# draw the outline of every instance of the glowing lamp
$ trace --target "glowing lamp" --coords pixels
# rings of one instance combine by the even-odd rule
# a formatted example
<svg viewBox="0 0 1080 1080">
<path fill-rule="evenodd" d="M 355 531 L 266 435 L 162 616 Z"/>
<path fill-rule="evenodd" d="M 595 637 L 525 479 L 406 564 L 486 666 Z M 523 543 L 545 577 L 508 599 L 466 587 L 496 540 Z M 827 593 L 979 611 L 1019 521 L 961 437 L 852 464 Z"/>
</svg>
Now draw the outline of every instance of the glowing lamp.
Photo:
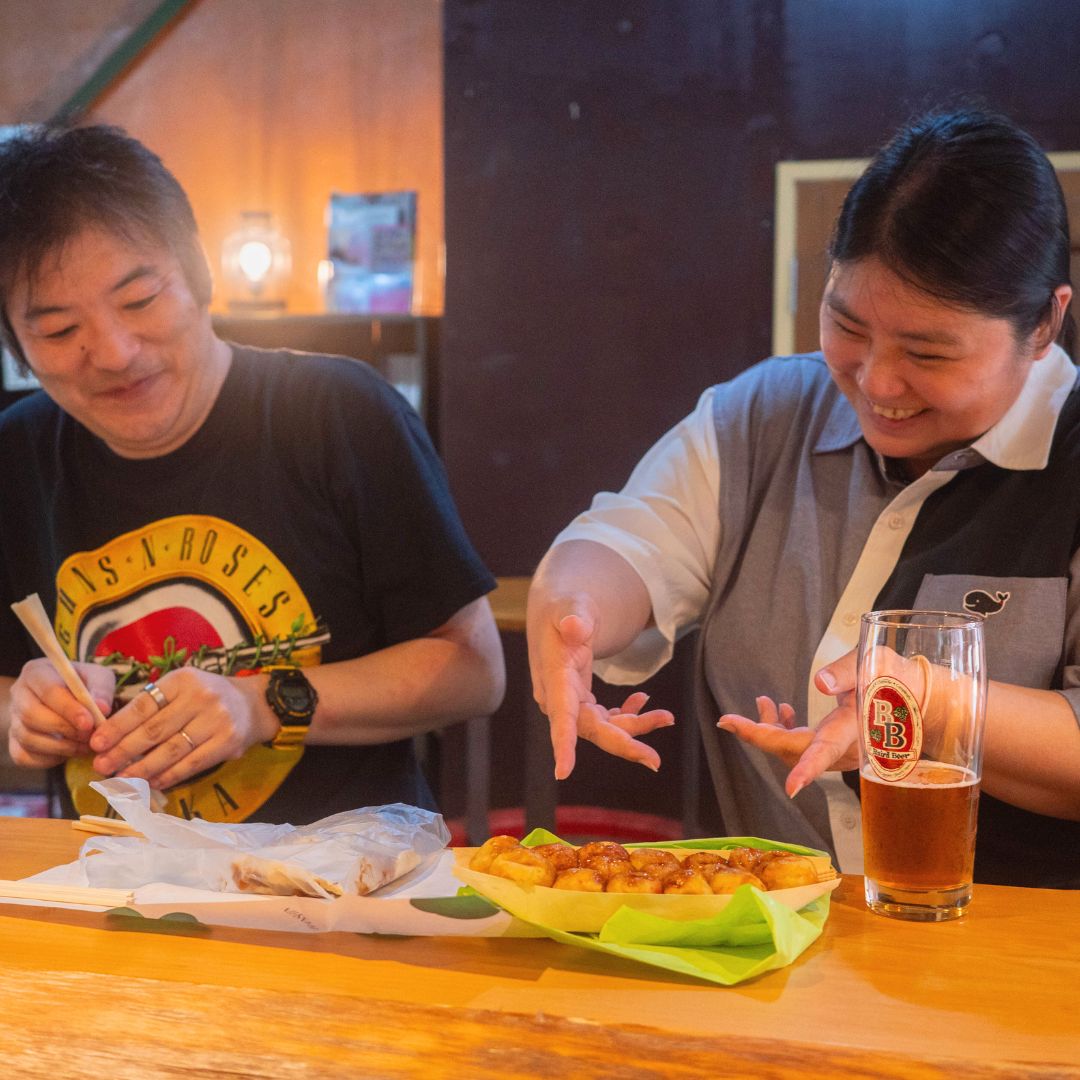
<svg viewBox="0 0 1080 1080">
<path fill-rule="evenodd" d="M 222 249 L 222 272 L 229 309 L 257 313 L 270 313 L 285 308 L 285 293 L 291 271 L 291 252 L 288 239 L 277 229 L 269 212 L 247 211 L 242 214 L 238 227 L 225 238 Z"/>
</svg>

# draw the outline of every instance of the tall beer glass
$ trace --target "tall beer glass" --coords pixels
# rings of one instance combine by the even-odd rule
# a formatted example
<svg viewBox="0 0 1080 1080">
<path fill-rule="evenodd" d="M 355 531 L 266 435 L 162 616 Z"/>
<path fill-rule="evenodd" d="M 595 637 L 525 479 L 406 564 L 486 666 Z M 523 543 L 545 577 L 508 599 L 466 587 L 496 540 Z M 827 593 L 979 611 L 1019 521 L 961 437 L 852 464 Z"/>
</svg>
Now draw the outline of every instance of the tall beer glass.
<svg viewBox="0 0 1080 1080">
<path fill-rule="evenodd" d="M 860 781 L 863 823 L 865 888 L 868 906 L 880 914 L 921 921 L 939 921 L 960 917 L 971 900 L 986 694 L 985 652 L 982 616 L 934 611 L 877 611 L 862 616 L 858 657 L 858 704 L 860 724 Z"/>
</svg>

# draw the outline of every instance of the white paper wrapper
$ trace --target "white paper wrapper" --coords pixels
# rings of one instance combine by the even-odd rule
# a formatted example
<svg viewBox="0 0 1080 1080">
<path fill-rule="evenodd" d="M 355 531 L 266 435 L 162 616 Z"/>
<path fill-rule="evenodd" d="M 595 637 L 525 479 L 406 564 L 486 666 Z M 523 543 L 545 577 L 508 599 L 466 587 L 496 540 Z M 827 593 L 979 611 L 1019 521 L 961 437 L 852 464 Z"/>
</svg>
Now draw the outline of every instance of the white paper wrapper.
<svg viewBox="0 0 1080 1080">
<path fill-rule="evenodd" d="M 147 838 L 99 836 L 85 842 L 79 857 L 89 886 L 132 890 L 155 882 L 208 891 L 325 897 L 367 895 L 408 873 L 448 844 L 450 834 L 440 815 L 401 803 L 344 812 L 301 827 L 255 823 L 232 824 L 183 819 L 150 811 L 148 784 L 138 779 L 110 779 L 92 784 L 122 818 Z"/>
<path fill-rule="evenodd" d="M 455 896 L 460 885 L 453 875 L 453 850 L 442 850 L 409 873 L 370 896 L 343 896 L 332 899 L 216 892 L 163 883 L 151 884 L 135 888 L 131 908 L 148 919 L 166 919 L 180 913 L 207 925 L 311 933 L 334 932 L 437 936 L 502 937 L 543 937 L 543 932 L 476 898 Z M 82 863 L 76 860 L 25 879 L 27 883 L 75 886 L 88 886 Z M 87 910 L 86 906 L 31 900 L 4 899 L 3 905 L 76 908 Z"/>
</svg>

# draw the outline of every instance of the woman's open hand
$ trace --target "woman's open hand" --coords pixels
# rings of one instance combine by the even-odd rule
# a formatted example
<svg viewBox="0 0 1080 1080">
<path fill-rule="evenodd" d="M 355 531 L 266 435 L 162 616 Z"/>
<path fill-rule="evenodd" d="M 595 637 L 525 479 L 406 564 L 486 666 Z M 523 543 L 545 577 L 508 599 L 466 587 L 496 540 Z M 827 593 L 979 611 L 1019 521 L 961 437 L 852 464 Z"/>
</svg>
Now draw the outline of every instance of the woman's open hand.
<svg viewBox="0 0 1080 1080">
<path fill-rule="evenodd" d="M 767 697 L 756 698 L 759 717 L 757 721 L 734 714 L 725 714 L 718 722 L 718 727 L 733 734 L 745 742 L 779 758 L 791 768 L 784 786 L 787 793 L 792 799 L 809 783 L 829 769 L 847 770 L 858 767 L 856 695 L 856 652 L 852 651 L 816 673 L 814 682 L 822 692 L 836 697 L 837 705 L 815 729 L 795 725 L 795 710 L 788 704 L 777 704 Z"/>
<path fill-rule="evenodd" d="M 534 698 L 543 713 L 549 717 L 557 780 L 569 776 L 575 765 L 577 738 L 584 738 L 612 755 L 640 763 L 655 771 L 659 768 L 660 758 L 654 749 L 638 740 L 637 736 L 674 724 L 674 716 L 666 710 L 641 711 L 649 696 L 640 692 L 632 693 L 619 708 L 607 708 L 598 704 L 592 690 L 593 639 L 596 615 L 585 602 L 577 605 L 548 605 L 540 611 L 529 608 L 529 655 Z"/>
</svg>

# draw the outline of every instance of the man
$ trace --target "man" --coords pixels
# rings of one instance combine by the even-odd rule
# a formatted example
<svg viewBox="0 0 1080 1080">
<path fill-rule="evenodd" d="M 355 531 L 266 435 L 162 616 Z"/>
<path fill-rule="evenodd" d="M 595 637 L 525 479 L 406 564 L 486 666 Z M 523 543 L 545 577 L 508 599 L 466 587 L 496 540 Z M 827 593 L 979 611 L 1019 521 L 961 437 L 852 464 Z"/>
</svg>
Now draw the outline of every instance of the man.
<svg viewBox="0 0 1080 1080">
<path fill-rule="evenodd" d="M 394 801 L 432 804 L 412 753 L 411 736 L 494 710 L 504 689 L 501 647 L 485 595 L 495 584 L 464 536 L 436 456 L 416 414 L 369 368 L 351 360 L 239 348 L 216 338 L 209 317 L 210 278 L 187 197 L 156 156 L 116 128 L 32 131 L 0 145 L 0 306 L 4 343 L 37 377 L 44 389 L 0 415 L 0 720 L 13 761 L 28 767 L 63 767 L 71 812 L 104 813 L 105 802 L 86 785 L 97 776 L 141 777 L 166 795 L 169 812 L 218 820 L 309 821 L 340 810 Z M 107 718 L 98 728 L 14 619 L 9 604 L 35 591 L 54 615 L 56 633 Z"/>
</svg>

